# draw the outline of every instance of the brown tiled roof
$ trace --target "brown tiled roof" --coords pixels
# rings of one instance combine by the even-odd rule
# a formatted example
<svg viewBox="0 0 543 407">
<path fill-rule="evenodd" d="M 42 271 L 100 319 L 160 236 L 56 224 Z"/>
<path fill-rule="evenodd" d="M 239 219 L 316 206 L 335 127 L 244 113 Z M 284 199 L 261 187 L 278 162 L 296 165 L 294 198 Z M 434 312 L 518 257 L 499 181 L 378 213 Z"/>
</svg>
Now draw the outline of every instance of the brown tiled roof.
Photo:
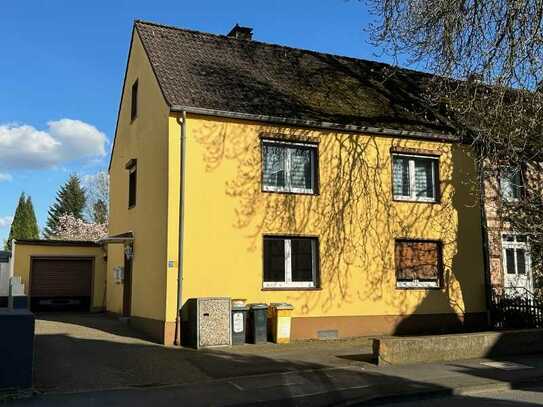
<svg viewBox="0 0 543 407">
<path fill-rule="evenodd" d="M 424 101 L 422 94 L 429 75 L 380 63 L 240 39 L 166 26 L 136 20 L 135 26 L 150 60 L 167 103 L 173 108 L 189 107 L 233 112 L 250 115 L 261 115 L 309 121 L 327 122 L 342 125 L 365 126 L 444 134 L 453 132 L 444 117 L 434 112 Z"/>
</svg>

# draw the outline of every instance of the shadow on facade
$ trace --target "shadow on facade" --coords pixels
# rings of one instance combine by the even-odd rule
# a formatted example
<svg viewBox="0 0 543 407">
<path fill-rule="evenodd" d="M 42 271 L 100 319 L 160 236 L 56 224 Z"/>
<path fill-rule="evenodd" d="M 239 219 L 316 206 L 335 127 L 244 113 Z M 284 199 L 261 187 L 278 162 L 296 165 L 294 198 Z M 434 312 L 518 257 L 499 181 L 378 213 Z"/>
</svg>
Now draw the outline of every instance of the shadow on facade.
<svg viewBox="0 0 543 407">
<path fill-rule="evenodd" d="M 207 118 L 202 127 L 191 134 L 200 150 L 205 167 L 205 177 L 224 184 L 224 194 L 232 207 L 232 228 L 238 229 L 245 238 L 246 253 L 261 253 L 262 235 L 273 233 L 319 236 L 320 246 L 320 282 L 325 289 L 315 292 L 289 292 L 284 300 L 299 303 L 298 314 L 341 314 L 341 309 L 349 309 L 352 315 L 373 315 L 369 310 L 373 308 L 386 315 L 406 316 L 394 333 L 408 333 L 414 330 L 408 325 L 420 326 L 429 320 L 418 316 L 429 313 L 453 330 L 473 329 L 476 318 L 480 328 L 486 328 L 486 317 L 482 315 L 461 317 L 455 315 L 485 312 L 480 215 L 477 193 L 473 184 L 477 179 L 468 149 L 461 146 L 448 147 L 439 143 L 432 145 L 432 151 L 441 155 L 440 189 L 442 198 L 439 204 L 393 202 L 391 190 L 391 150 L 426 145 L 419 141 L 322 131 L 319 138 L 312 130 L 275 126 L 248 126 L 240 121 L 225 122 Z M 255 133 L 295 141 L 319 141 L 319 193 L 315 197 L 261 192 L 261 156 L 260 143 Z M 427 238 L 442 240 L 444 257 L 442 289 L 434 290 L 396 290 L 394 251 L 395 238 Z M 443 319 L 442 314 L 451 314 Z"/>
</svg>

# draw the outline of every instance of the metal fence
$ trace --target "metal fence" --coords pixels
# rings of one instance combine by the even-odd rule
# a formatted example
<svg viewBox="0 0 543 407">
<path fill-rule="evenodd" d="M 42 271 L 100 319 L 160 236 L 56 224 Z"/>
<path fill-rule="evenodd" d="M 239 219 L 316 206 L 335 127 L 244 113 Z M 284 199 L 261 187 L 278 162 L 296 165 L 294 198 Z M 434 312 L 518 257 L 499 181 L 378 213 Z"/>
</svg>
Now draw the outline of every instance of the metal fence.
<svg viewBox="0 0 543 407">
<path fill-rule="evenodd" d="M 543 328 L 543 303 L 539 300 L 529 295 L 518 295 L 514 296 L 506 295 L 497 295 L 495 293 L 492 297 L 492 311 L 491 315 L 494 328 L 503 329 L 538 328 Z"/>
</svg>

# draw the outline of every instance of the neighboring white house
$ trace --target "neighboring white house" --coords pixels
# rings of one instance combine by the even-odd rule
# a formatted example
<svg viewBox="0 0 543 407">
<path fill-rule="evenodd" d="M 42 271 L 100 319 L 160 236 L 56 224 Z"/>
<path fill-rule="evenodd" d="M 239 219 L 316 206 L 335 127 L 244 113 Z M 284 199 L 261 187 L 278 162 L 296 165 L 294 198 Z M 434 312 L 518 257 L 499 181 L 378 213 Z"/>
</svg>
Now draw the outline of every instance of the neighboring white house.
<svg viewBox="0 0 543 407">
<path fill-rule="evenodd" d="M 9 295 L 9 286 L 11 266 L 11 253 L 4 251 L 0 251 L 0 297 Z M 19 276 L 14 276 L 12 280 L 12 285 L 13 289 L 12 292 L 14 296 L 24 295 L 24 287 Z"/>
</svg>

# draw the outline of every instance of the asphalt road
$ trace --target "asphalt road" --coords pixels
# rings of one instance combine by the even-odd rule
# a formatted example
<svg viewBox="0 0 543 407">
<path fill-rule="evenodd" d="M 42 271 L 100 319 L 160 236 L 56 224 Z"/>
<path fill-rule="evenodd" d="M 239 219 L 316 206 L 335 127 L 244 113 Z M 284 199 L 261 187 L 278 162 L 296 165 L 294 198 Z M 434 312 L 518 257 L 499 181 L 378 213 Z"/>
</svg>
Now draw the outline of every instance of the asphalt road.
<svg viewBox="0 0 543 407">
<path fill-rule="evenodd" d="M 313 407 L 343 405 L 346 401 L 367 400 L 377 396 L 391 397 L 423 391 L 436 391 L 441 394 L 464 388 L 482 388 L 489 385 L 502 386 L 543 377 L 543 355 L 529 355 L 514 357 L 498 362 L 485 359 L 435 364 L 377 367 L 367 358 L 371 350 L 369 339 L 327 342 L 294 343 L 289 345 L 264 344 L 198 351 L 158 345 L 145 340 L 128 326 L 114 319 L 94 314 L 42 314 L 36 321 L 34 381 L 37 397 L 13 401 L 12 406 L 69 407 L 127 406 L 134 407 L 186 405 L 207 407 L 211 405 L 242 405 L 255 402 L 258 407 L 277 406 Z M 472 394 L 465 396 L 426 400 L 400 399 L 390 406 L 502 406 L 517 407 L 543 405 L 543 380 L 540 387 L 518 388 L 514 391 Z M 489 365 L 489 361 L 507 366 L 514 365 L 515 369 Z"/>
<path fill-rule="evenodd" d="M 382 406 L 397 407 L 427 407 L 431 406 L 448 407 L 468 407 L 472 406 L 483 407 L 518 407 L 543 406 L 543 384 L 536 386 L 532 386 L 521 389 L 502 391 L 484 392 L 462 396 L 458 396 L 442 398 L 435 398 L 420 400 L 413 400 L 405 402 L 397 402 L 386 404 Z"/>
</svg>

